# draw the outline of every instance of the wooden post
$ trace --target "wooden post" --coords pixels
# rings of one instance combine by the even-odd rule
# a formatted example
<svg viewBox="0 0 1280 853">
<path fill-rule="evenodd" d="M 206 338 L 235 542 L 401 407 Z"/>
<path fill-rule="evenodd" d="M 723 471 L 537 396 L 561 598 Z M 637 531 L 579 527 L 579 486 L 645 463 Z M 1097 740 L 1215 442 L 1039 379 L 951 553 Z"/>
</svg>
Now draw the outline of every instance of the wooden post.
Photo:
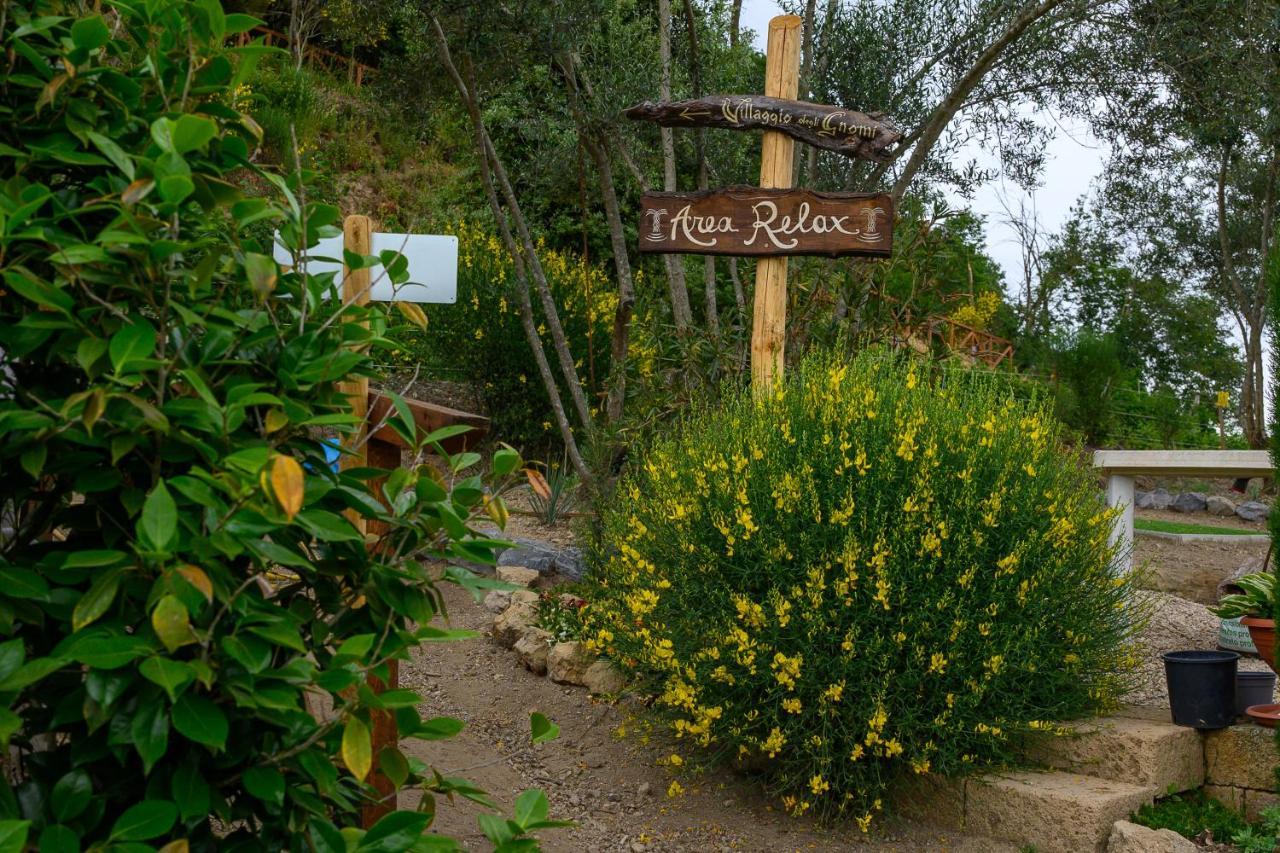
<svg viewBox="0 0 1280 853">
<path fill-rule="evenodd" d="M 400 463 L 399 448 L 394 448 L 394 458 L 378 443 L 366 443 L 369 389 L 367 377 L 341 383 L 341 391 L 348 396 L 353 412 L 360 420 L 361 425 L 348 436 L 340 462 L 341 469 L 367 467 L 370 463 L 382 467 L 398 467 Z M 375 762 L 368 780 L 377 792 L 380 802 L 364 806 L 361 811 L 362 825 L 367 829 L 383 816 L 397 808 L 394 786 L 379 769 L 377 759 L 384 747 L 397 745 L 398 739 L 394 718 L 390 713 L 375 711 L 372 715 L 372 751 Z M 350 215 L 344 219 L 344 249 L 363 256 L 370 255 L 373 225 L 368 216 Z M 363 305 L 370 301 L 371 271 L 367 268 L 352 270 L 343 265 L 343 301 Z M 368 684 L 375 693 L 398 685 L 398 663 L 392 660 L 388 665 L 389 669 L 387 684 L 371 676 Z M 348 511 L 347 516 L 362 534 L 369 532 L 364 518 L 353 511 Z M 378 457 L 370 460 L 370 448 Z"/>
<path fill-rule="evenodd" d="M 787 257 L 763 257 L 757 263 L 751 352 L 753 389 L 757 395 L 766 394 L 783 377 L 785 346 L 787 295 L 786 291 Z M 793 100 L 797 98 L 802 19 L 797 16 L 777 16 L 770 20 L 767 46 L 765 96 Z M 792 184 L 794 141 L 781 132 L 766 131 L 763 136 L 760 184 L 761 188 L 789 188 Z"/>
</svg>

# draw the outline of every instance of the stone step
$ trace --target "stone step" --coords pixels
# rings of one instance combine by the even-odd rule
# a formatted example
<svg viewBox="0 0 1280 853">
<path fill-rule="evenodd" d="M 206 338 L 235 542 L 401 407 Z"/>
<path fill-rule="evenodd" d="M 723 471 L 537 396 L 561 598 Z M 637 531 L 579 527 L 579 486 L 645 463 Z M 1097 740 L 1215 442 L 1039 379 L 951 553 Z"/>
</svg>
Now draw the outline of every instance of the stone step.
<svg viewBox="0 0 1280 853">
<path fill-rule="evenodd" d="M 1115 716 L 1066 725 L 1073 733 L 1067 736 L 1037 735 L 1026 742 L 1028 760 L 1055 769 L 1157 789 L 1161 794 L 1180 792 L 1200 787 L 1205 781 L 1205 752 L 1201 736 L 1193 729 L 1172 725 L 1166 715 L 1160 720 L 1135 716 Z"/>
<path fill-rule="evenodd" d="M 1039 853 L 1081 853 L 1104 850 L 1113 824 L 1118 820 L 1126 819 L 1142 805 L 1153 801 L 1158 788 L 1062 771 L 1021 771 L 987 775 L 965 783 L 964 831 L 1031 846 Z"/>
</svg>

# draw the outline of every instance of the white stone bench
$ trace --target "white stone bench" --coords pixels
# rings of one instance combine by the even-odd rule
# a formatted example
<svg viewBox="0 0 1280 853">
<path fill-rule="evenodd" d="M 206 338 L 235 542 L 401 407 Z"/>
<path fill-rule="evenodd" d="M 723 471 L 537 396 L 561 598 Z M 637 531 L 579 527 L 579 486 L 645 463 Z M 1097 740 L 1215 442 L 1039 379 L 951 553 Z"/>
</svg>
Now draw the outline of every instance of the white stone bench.
<svg viewBox="0 0 1280 853">
<path fill-rule="evenodd" d="M 1134 476 L 1140 474 L 1159 476 L 1190 476 L 1211 478 L 1266 477 L 1274 476 L 1269 452 L 1260 450 L 1101 450 L 1094 453 L 1094 467 L 1107 476 L 1107 504 L 1123 510 L 1116 520 L 1111 539 L 1112 543 L 1120 542 L 1122 547 L 1121 569 L 1126 573 L 1132 569 L 1132 548 L 1134 536 Z"/>
</svg>

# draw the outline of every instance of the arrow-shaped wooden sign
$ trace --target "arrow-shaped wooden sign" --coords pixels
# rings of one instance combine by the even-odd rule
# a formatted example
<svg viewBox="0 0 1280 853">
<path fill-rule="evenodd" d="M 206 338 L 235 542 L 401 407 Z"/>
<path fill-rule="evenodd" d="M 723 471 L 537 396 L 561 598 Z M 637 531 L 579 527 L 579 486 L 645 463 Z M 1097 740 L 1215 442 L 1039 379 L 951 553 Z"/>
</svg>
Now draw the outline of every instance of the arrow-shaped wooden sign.
<svg viewBox="0 0 1280 853">
<path fill-rule="evenodd" d="M 764 130 L 777 131 L 809 144 L 855 158 L 886 163 L 895 156 L 891 148 L 902 139 L 903 134 L 879 113 L 864 113 L 838 107 L 770 97 L 730 95 L 671 102 L 643 102 L 624 111 L 628 118 L 651 121 L 663 126 L 688 127 L 710 127 L 743 130 Z"/>
</svg>

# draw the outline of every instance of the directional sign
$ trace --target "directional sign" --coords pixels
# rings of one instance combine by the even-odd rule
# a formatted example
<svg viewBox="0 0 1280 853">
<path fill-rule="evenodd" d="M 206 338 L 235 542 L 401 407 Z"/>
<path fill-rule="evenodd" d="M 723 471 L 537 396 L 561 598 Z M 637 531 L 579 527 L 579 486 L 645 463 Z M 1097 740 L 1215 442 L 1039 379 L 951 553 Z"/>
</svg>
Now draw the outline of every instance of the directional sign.
<svg viewBox="0 0 1280 853">
<path fill-rule="evenodd" d="M 711 127 L 741 130 L 766 130 L 777 131 L 809 144 L 855 158 L 888 163 L 895 155 L 889 148 L 902 139 L 903 134 L 879 113 L 864 113 L 838 107 L 763 96 L 722 95 L 675 102 L 643 102 L 624 111 L 627 117 L 670 127 Z"/>
<path fill-rule="evenodd" d="M 374 283 L 369 294 L 372 301 L 452 304 L 456 301 L 458 254 L 458 240 L 457 236 L 383 233 L 374 232 L 371 240 L 372 254 L 376 256 L 389 249 L 403 254 L 408 262 L 408 281 L 395 287 L 379 267 L 371 270 Z M 307 251 L 307 269 L 310 274 L 335 273 L 340 281 L 342 273 L 343 236 L 339 234 L 322 240 Z M 290 252 L 276 239 L 273 256 L 281 264 L 292 264 Z"/>
<path fill-rule="evenodd" d="M 825 193 L 806 190 L 739 187 L 694 193 L 647 193 L 641 196 L 640 251 L 656 253 L 682 253 L 749 256 L 814 255 L 839 256 L 845 255 L 890 256 L 892 245 L 893 201 L 889 194 Z"/>
</svg>

